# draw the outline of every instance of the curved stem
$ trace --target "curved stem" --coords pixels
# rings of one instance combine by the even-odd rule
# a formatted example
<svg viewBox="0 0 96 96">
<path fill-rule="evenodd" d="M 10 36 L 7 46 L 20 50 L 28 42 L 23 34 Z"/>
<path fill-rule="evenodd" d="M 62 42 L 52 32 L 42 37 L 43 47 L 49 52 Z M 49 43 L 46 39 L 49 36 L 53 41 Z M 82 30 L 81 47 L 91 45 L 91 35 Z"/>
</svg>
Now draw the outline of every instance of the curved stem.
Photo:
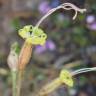
<svg viewBox="0 0 96 96">
<path fill-rule="evenodd" d="M 57 7 L 50 10 L 48 10 L 50 11 L 46 14 L 37 22 L 36 27 L 40 27 L 38 26 L 49 16 L 54 12 L 59 9 L 60 9 L 60 6 Z"/>
<path fill-rule="evenodd" d="M 76 18 L 77 14 L 77 12 L 81 12 L 82 13 L 86 11 L 86 9 L 81 9 L 74 5 L 74 4 L 69 3 L 65 3 L 60 5 L 59 6 L 48 11 L 48 13 L 46 14 L 37 22 L 36 27 L 40 27 L 39 26 L 43 21 L 45 19 L 54 12 L 58 10 L 59 9 L 71 10 L 72 8 L 75 12 L 75 15 L 73 16 L 73 20 Z"/>
</svg>

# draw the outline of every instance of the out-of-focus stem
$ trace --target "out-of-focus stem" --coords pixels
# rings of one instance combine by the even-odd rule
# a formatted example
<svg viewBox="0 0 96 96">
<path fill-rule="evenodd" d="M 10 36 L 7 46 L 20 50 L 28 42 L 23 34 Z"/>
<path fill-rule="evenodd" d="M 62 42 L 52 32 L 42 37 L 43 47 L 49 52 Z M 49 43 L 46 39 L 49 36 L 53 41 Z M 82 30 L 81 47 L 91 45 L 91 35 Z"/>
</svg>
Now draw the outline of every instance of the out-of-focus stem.
<svg viewBox="0 0 96 96">
<path fill-rule="evenodd" d="M 12 81 L 12 93 L 13 95 L 11 96 L 16 96 L 16 92 L 17 88 L 16 86 L 17 80 L 17 71 L 11 71 Z"/>
<path fill-rule="evenodd" d="M 72 75 L 73 76 L 83 73 L 94 71 L 96 71 L 96 67 L 91 67 L 93 68 L 86 68 L 78 69 L 75 71 L 74 71 L 71 73 Z"/>
<path fill-rule="evenodd" d="M 65 84 L 71 87 L 73 86 L 73 80 L 69 71 L 65 70 L 61 70 L 59 77 L 55 79 L 51 82 L 50 82 L 42 88 L 41 89 L 37 95 L 35 96 L 45 96 L 49 94 L 50 93 L 55 90 L 63 84 Z"/>
<path fill-rule="evenodd" d="M 62 84 L 59 78 L 58 78 L 54 80 L 50 83 L 50 82 L 42 88 L 41 89 L 37 95 L 35 96 L 45 96 L 49 94 L 50 93 L 55 90 Z"/>
<path fill-rule="evenodd" d="M 19 71 L 18 74 L 17 87 L 17 95 L 15 96 L 20 96 L 21 87 L 22 83 L 23 75 L 23 71 Z"/>
</svg>

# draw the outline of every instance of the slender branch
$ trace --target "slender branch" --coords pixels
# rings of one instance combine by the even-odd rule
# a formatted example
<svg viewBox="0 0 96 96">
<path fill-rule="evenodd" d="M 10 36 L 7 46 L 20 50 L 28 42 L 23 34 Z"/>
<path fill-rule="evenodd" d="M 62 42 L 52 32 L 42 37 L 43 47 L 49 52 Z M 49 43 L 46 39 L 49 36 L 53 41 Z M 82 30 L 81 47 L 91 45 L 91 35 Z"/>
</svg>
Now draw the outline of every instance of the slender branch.
<svg viewBox="0 0 96 96">
<path fill-rule="evenodd" d="M 52 90 L 53 92 L 55 88 L 56 89 L 61 85 L 62 85 L 59 79 L 60 78 L 57 78 L 55 79 L 49 83 L 47 84 L 42 88 L 41 89 L 38 93 L 38 94 L 35 95 L 37 96 L 46 96 L 52 92 Z"/>
<path fill-rule="evenodd" d="M 96 71 L 96 67 L 92 67 L 94 68 L 85 68 L 79 69 L 75 71 L 74 71 L 71 73 L 73 77 L 74 76 L 82 73 L 84 73 L 92 71 Z"/>
<path fill-rule="evenodd" d="M 48 13 L 46 14 L 37 22 L 36 27 L 40 27 L 39 26 L 43 21 L 45 19 L 49 16 L 54 12 L 58 10 L 59 9 L 71 10 L 72 8 L 75 12 L 75 15 L 73 16 L 73 20 L 76 18 L 77 14 L 77 12 L 81 12 L 82 13 L 86 11 L 86 9 L 81 9 L 74 5 L 70 3 L 66 3 L 59 5 L 59 6 L 48 11 Z"/>
</svg>

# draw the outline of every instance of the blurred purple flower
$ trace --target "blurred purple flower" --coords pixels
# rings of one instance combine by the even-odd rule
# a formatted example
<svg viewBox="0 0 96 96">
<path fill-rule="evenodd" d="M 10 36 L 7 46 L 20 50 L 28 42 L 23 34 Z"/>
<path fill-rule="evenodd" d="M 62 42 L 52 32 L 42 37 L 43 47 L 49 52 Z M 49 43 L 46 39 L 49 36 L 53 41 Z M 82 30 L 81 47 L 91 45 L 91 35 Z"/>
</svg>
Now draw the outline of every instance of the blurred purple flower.
<svg viewBox="0 0 96 96">
<path fill-rule="evenodd" d="M 42 3 L 40 4 L 38 9 L 41 13 L 45 14 L 52 8 L 49 6 L 49 2 L 47 1 L 42 1 L 44 2 L 40 2 Z"/>
<path fill-rule="evenodd" d="M 95 20 L 95 16 L 94 15 L 90 15 L 86 17 L 86 22 L 89 24 L 94 22 Z"/>
<path fill-rule="evenodd" d="M 39 53 L 38 54 L 45 52 L 47 50 L 53 51 L 57 48 L 56 47 L 55 43 L 51 40 L 47 40 L 44 46 L 41 46 L 39 45 L 35 47 L 35 53 Z"/>
<path fill-rule="evenodd" d="M 96 31 L 96 22 L 93 23 L 89 25 L 88 26 L 89 29 Z"/>
<path fill-rule="evenodd" d="M 51 51 L 55 50 L 56 48 L 56 47 L 53 41 L 49 40 L 46 42 L 46 48 L 50 50 Z"/>
<path fill-rule="evenodd" d="M 45 46 L 41 46 L 39 45 L 35 47 L 35 53 L 39 53 L 39 54 L 44 52 L 45 50 L 46 52 L 46 47 Z"/>
</svg>

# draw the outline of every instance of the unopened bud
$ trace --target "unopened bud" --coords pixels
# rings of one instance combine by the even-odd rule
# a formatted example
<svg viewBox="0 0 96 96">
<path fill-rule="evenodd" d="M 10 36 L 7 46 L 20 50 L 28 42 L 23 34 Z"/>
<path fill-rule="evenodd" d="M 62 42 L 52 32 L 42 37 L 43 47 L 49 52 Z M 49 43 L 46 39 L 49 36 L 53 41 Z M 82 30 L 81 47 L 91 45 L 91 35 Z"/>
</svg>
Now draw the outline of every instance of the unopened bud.
<svg viewBox="0 0 96 96">
<path fill-rule="evenodd" d="M 7 61 L 8 65 L 11 70 L 16 71 L 18 68 L 18 52 L 20 52 L 16 50 L 19 50 L 18 44 L 16 42 L 14 43 L 13 43 L 10 49 L 10 51 Z"/>
</svg>

